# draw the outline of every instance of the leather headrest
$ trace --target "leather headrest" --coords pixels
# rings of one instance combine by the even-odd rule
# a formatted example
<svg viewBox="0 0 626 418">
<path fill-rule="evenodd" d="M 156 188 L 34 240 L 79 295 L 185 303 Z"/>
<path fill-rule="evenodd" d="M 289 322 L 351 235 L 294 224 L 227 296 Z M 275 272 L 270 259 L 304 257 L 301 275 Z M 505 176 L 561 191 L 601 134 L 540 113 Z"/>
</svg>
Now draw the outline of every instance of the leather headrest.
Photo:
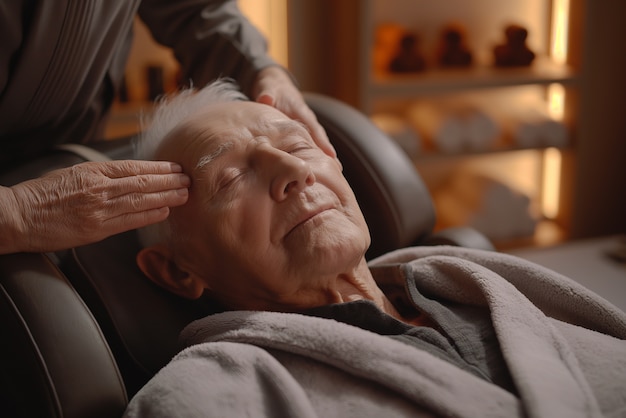
<svg viewBox="0 0 626 418">
<path fill-rule="evenodd" d="M 205 300 L 192 301 L 180 298 L 153 284 L 137 267 L 135 257 L 140 248 L 136 231 L 131 231 L 110 237 L 100 242 L 76 248 L 63 260 L 62 267 L 72 283 L 86 302 L 99 322 L 116 357 L 121 371 L 127 384 L 127 389 L 131 395 L 172 358 L 180 349 L 177 343 L 179 333 L 189 322 L 215 312 Z"/>
</svg>

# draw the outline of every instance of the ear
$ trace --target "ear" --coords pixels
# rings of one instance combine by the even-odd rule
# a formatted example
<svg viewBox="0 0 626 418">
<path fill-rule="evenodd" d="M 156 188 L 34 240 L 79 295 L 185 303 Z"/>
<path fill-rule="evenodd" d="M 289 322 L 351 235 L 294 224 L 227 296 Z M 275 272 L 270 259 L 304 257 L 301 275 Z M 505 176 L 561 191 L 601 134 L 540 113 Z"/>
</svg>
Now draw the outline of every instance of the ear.
<svg viewBox="0 0 626 418">
<path fill-rule="evenodd" d="M 137 255 L 136 260 L 139 267 L 145 275 L 158 285 L 179 296 L 189 299 L 197 299 L 202 295 L 205 286 L 202 280 L 194 274 L 185 271 L 178 266 L 174 260 L 172 252 L 166 246 L 160 245 L 151 246 L 143 249 Z"/>
</svg>

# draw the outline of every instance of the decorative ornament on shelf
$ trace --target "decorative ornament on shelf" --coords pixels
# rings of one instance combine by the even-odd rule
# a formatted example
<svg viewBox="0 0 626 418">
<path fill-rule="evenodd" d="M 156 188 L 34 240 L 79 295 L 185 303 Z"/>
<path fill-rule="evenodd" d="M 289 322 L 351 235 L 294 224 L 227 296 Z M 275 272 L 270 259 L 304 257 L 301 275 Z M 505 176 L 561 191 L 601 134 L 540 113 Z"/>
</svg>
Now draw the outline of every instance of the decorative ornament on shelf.
<svg viewBox="0 0 626 418">
<path fill-rule="evenodd" d="M 412 73 L 421 72 L 426 69 L 426 63 L 424 58 L 419 49 L 419 36 L 415 33 L 407 32 L 401 37 L 396 54 L 392 58 L 389 65 L 389 71 L 392 73 Z"/>
<path fill-rule="evenodd" d="M 466 42 L 467 37 L 465 29 L 461 24 L 455 23 L 450 23 L 443 28 L 441 32 L 437 53 L 437 62 L 440 67 L 468 67 L 472 65 L 473 61 L 473 55 Z"/>
<path fill-rule="evenodd" d="M 494 62 L 496 67 L 523 67 L 531 65 L 535 57 L 535 53 L 528 47 L 526 42 L 528 35 L 528 30 L 523 26 L 516 24 L 509 24 L 504 28 L 505 39 L 505 43 L 494 47 Z"/>
</svg>

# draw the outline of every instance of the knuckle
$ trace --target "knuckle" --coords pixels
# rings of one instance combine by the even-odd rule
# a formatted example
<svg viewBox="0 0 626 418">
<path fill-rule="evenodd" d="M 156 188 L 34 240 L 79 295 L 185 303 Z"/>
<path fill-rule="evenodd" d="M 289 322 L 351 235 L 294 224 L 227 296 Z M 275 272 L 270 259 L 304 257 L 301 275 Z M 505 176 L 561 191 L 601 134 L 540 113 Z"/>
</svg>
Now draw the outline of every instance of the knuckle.
<svg viewBox="0 0 626 418">
<path fill-rule="evenodd" d="M 143 209 L 145 199 L 140 195 L 136 194 L 132 194 L 128 196 L 128 203 L 130 207 L 132 212 L 137 212 Z"/>
<path fill-rule="evenodd" d="M 144 175 L 140 175 L 135 177 L 135 180 L 138 185 L 140 190 L 144 190 L 148 188 L 150 184 L 150 179 L 149 177 Z"/>
</svg>

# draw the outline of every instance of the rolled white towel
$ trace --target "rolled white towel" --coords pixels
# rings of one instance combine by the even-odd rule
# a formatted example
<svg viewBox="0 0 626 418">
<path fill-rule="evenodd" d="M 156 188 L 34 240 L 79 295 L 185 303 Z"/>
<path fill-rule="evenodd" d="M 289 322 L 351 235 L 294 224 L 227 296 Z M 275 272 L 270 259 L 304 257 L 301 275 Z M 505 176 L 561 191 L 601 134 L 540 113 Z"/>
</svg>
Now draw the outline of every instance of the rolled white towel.
<svg viewBox="0 0 626 418">
<path fill-rule="evenodd" d="M 520 148 L 531 148 L 549 146 L 562 147 L 568 144 L 569 139 L 568 131 L 564 123 L 551 117 L 546 108 L 545 103 L 539 103 L 534 101 L 515 104 L 502 105 L 498 107 L 492 106 L 493 113 L 495 118 L 500 121 L 500 124 L 510 140 L 513 146 Z"/>
<path fill-rule="evenodd" d="M 403 118 L 394 114 L 388 113 L 375 113 L 370 118 L 377 127 L 398 143 L 408 156 L 413 158 L 419 156 L 421 149 L 421 139 L 419 133 Z"/>
<path fill-rule="evenodd" d="M 446 153 L 457 153 L 463 151 L 465 147 L 463 123 L 458 116 L 435 104 L 421 103 L 416 103 L 408 108 L 407 113 L 407 119 L 417 132 L 419 132 L 427 143 L 434 149 Z"/>
<path fill-rule="evenodd" d="M 474 151 L 486 151 L 493 148 L 495 143 L 500 135 L 500 128 L 494 119 L 487 112 L 477 108 L 470 108 L 465 112 L 465 116 L 463 119 L 465 127 L 465 133 L 467 148 Z"/>
<path fill-rule="evenodd" d="M 440 100 L 429 103 L 417 103 L 409 107 L 406 118 L 430 141 L 432 148 L 446 153 L 457 153 L 465 151 L 486 151 L 493 148 L 500 135 L 500 128 L 494 118 L 486 111 L 467 101 Z"/>
<path fill-rule="evenodd" d="M 519 119 L 514 119 L 505 124 L 508 128 L 513 144 L 520 148 L 531 148 L 541 146 L 541 139 L 540 126 L 536 123 L 532 121 L 526 121 Z"/>
<path fill-rule="evenodd" d="M 440 226 L 445 227 L 464 225 L 473 227 L 492 240 L 502 240 L 532 236 L 538 223 L 537 218 L 533 212 L 531 201 L 529 197 L 501 182 L 486 175 L 464 171 L 459 171 L 451 176 L 449 180 L 438 190 L 434 194 Z"/>
<path fill-rule="evenodd" d="M 566 125 L 562 122 L 552 119 L 548 117 L 540 123 L 540 135 L 544 146 L 565 147 L 569 141 L 569 134 Z"/>
</svg>

